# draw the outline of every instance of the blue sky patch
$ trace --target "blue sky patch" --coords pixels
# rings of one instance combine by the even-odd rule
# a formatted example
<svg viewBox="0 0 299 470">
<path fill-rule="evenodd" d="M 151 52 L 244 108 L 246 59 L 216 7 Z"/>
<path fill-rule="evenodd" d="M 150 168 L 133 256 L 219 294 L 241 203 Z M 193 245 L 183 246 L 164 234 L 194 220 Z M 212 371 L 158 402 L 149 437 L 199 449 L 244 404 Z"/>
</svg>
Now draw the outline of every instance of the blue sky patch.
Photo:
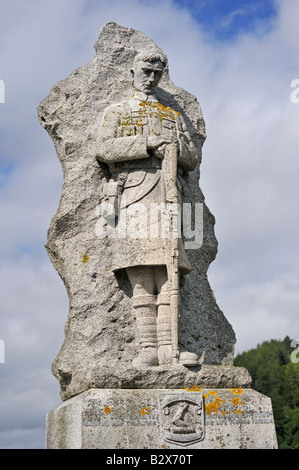
<svg viewBox="0 0 299 470">
<path fill-rule="evenodd" d="M 240 33 L 255 31 L 258 29 L 266 32 L 271 27 L 272 21 L 276 18 L 277 12 L 274 0 L 241 0 L 243 1 L 229 0 L 174 0 L 174 3 L 178 6 L 189 10 L 194 19 L 201 25 L 205 32 L 215 40 L 228 41 L 232 40 L 237 37 Z"/>
<path fill-rule="evenodd" d="M 15 165 L 3 162 L 0 162 L 0 189 L 2 189 L 6 184 L 13 172 L 15 167 L 13 166 Z"/>
</svg>

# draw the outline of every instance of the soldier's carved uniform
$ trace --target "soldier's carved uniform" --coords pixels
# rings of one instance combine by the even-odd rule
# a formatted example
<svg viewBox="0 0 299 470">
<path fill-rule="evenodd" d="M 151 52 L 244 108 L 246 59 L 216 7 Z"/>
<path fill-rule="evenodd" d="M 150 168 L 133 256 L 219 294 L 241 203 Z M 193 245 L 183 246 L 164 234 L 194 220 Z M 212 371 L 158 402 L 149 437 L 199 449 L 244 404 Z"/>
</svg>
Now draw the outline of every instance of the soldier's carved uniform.
<svg viewBox="0 0 299 470">
<path fill-rule="evenodd" d="M 160 237 L 161 233 L 153 224 L 161 224 L 161 213 L 158 220 L 151 216 L 153 208 L 167 200 L 169 169 L 165 168 L 165 145 L 155 149 L 148 148 L 148 140 L 150 136 L 175 135 L 177 140 L 177 162 L 173 162 L 177 168 L 177 179 L 179 202 L 180 198 L 181 174 L 185 171 L 191 171 L 197 166 L 197 156 L 185 123 L 180 113 L 159 103 L 155 96 L 137 91 L 128 102 L 111 105 L 105 110 L 97 139 L 97 159 L 108 164 L 111 178 L 104 186 L 104 197 L 115 208 L 120 207 L 118 227 L 122 224 L 122 214 L 125 214 L 126 235 L 124 239 L 114 238 L 115 246 L 113 250 L 112 269 L 116 271 L 125 268 L 133 289 L 133 301 L 137 330 L 142 353 L 134 362 L 135 365 L 154 365 L 172 362 L 169 290 L 167 268 L 169 260 L 168 239 Z M 189 273 L 191 268 L 180 237 L 178 243 L 179 252 L 178 265 L 181 274 Z"/>
<path fill-rule="evenodd" d="M 155 230 L 150 233 L 150 211 L 155 209 L 154 204 L 166 202 L 167 180 L 167 171 L 163 171 L 163 159 L 156 156 L 154 151 L 147 148 L 147 136 L 176 133 L 179 139 L 178 164 L 178 176 L 177 180 L 178 188 L 181 186 L 180 173 L 185 170 L 193 170 L 197 164 L 197 156 L 181 114 L 168 107 L 165 107 L 153 97 L 149 100 L 145 94 L 137 92 L 132 97 L 128 103 L 122 103 L 110 106 L 105 111 L 97 140 L 97 151 L 99 160 L 108 163 L 111 177 L 108 184 L 111 206 L 115 197 L 123 200 L 121 207 L 131 208 L 126 211 L 128 238 L 130 238 L 128 249 L 124 246 L 122 250 L 114 253 L 111 269 L 115 270 L 132 266 L 161 265 L 167 265 L 165 244 L 161 238 L 151 238 Z M 147 209 L 148 222 L 146 242 L 139 237 L 133 242 L 134 233 L 129 236 L 134 227 L 138 233 L 138 205 Z M 187 272 L 191 269 L 186 255 L 181 244 L 179 263 L 179 267 Z M 139 214 L 140 222 L 144 221 L 145 214 Z M 136 218 L 130 224 L 130 214 Z"/>
</svg>

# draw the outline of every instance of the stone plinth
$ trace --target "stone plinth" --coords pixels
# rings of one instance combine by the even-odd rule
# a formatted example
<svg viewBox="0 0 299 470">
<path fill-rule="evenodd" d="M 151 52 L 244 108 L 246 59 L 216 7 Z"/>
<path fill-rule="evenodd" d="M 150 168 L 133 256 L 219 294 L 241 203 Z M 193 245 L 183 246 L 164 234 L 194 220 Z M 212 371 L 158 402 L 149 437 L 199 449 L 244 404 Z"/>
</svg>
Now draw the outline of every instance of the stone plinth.
<svg viewBox="0 0 299 470">
<path fill-rule="evenodd" d="M 277 445 L 271 402 L 269 398 L 251 389 L 202 389 L 195 386 L 190 389 L 123 390 L 117 389 L 91 389 L 64 402 L 47 415 L 47 449 L 226 449 L 275 449 Z"/>
</svg>

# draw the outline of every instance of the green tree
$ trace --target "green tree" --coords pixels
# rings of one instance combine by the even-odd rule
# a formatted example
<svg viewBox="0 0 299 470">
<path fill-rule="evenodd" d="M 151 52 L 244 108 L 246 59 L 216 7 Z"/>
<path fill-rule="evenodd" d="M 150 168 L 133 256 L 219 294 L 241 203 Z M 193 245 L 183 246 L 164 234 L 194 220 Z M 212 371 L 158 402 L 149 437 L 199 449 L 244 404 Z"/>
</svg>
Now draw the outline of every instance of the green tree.
<svg viewBox="0 0 299 470">
<path fill-rule="evenodd" d="M 245 367 L 251 375 L 252 379 L 252 388 L 271 398 L 278 442 L 280 448 L 298 448 L 299 438 L 299 364 L 291 363 L 290 356 L 293 350 L 291 346 L 291 339 L 287 336 L 283 341 L 273 340 L 267 341 L 259 344 L 256 348 L 238 355 L 235 359 L 235 365 Z"/>
</svg>

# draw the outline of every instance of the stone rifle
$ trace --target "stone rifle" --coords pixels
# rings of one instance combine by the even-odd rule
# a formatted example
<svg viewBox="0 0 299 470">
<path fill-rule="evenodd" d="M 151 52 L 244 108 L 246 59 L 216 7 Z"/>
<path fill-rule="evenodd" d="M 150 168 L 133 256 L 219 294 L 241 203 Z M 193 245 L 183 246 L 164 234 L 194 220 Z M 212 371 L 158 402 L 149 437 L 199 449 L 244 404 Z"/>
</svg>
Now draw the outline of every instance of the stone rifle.
<svg viewBox="0 0 299 470">
<path fill-rule="evenodd" d="M 177 182 L 177 143 L 166 144 L 162 168 L 165 180 L 166 192 L 166 212 L 169 217 L 169 242 L 167 248 L 168 255 L 167 258 L 167 268 L 169 284 L 170 309 L 171 319 L 171 335 L 173 358 L 173 362 L 177 363 L 179 358 L 178 337 L 178 323 L 180 302 L 179 283 L 179 269 L 178 265 L 179 255 L 178 234 L 179 212 L 179 200 Z"/>
</svg>

